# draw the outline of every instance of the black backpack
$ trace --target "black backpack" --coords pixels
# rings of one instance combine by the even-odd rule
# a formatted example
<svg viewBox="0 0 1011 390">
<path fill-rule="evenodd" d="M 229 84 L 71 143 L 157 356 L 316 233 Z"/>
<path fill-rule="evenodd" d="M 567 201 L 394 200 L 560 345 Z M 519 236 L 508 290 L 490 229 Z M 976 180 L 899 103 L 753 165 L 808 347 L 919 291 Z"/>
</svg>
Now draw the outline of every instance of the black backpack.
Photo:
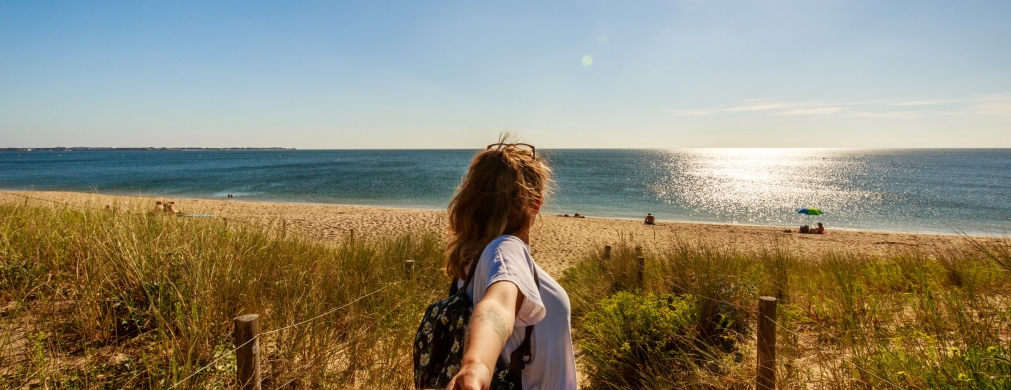
<svg viewBox="0 0 1011 390">
<path fill-rule="evenodd" d="M 466 331 L 473 309 L 473 302 L 466 292 L 473 278 L 478 260 L 474 259 L 463 288 L 458 290 L 456 280 L 451 283 L 449 297 L 429 305 L 419 327 L 413 345 L 414 379 L 416 389 L 444 389 L 459 370 L 463 356 L 463 346 Z M 495 367 L 490 388 L 494 390 L 522 390 L 521 374 L 525 365 L 531 361 L 530 338 L 533 329 L 532 325 L 526 327 L 524 341 L 510 356 L 510 363 L 507 364 L 500 358 Z M 539 280 L 535 270 L 534 276 L 539 288 Z"/>
</svg>

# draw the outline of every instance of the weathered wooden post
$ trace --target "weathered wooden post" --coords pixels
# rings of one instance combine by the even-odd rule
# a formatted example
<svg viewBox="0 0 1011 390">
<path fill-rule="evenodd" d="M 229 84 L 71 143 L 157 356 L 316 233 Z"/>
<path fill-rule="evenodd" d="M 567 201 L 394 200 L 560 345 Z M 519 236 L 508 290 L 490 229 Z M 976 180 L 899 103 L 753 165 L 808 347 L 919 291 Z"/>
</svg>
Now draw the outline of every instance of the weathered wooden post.
<svg viewBox="0 0 1011 390">
<path fill-rule="evenodd" d="M 234 341 L 236 346 L 239 346 L 236 352 L 236 365 L 237 381 L 239 389 L 246 390 L 260 390 L 259 341 L 257 337 L 259 333 L 258 314 L 247 314 L 239 316 L 234 319 Z"/>
<path fill-rule="evenodd" d="M 414 272 L 415 262 L 414 260 L 405 260 L 405 271 L 408 276 L 413 276 Z"/>
<path fill-rule="evenodd" d="M 637 256 L 637 275 L 640 287 L 640 288 L 645 289 L 644 279 L 645 261 L 644 256 Z"/>
<path fill-rule="evenodd" d="M 774 390 L 776 387 L 776 377 L 775 373 L 776 365 L 776 322 L 777 302 L 776 298 L 768 296 L 763 296 L 759 298 L 759 314 L 757 334 L 757 367 L 756 390 Z"/>
<path fill-rule="evenodd" d="M 604 254 L 603 258 L 607 260 L 609 260 L 611 257 L 611 247 L 612 246 L 608 245 L 604 247 Z"/>
</svg>

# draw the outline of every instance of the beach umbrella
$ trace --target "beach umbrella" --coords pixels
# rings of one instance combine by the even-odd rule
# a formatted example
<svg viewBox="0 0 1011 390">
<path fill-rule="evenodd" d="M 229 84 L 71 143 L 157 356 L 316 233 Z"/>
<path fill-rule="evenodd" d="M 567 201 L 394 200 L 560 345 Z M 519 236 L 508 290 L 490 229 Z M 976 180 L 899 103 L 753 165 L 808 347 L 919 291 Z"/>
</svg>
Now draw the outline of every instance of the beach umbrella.
<svg viewBox="0 0 1011 390">
<path fill-rule="evenodd" d="M 804 214 L 809 216 L 822 215 L 823 213 L 820 209 L 808 207 L 806 208 L 802 208 L 795 210 L 800 214 Z M 804 232 L 803 229 L 802 232 Z"/>
<path fill-rule="evenodd" d="M 809 215 L 822 215 L 823 213 L 822 211 L 816 208 L 812 208 L 808 207 L 809 208 L 801 208 L 796 210 L 797 213 Z"/>
</svg>

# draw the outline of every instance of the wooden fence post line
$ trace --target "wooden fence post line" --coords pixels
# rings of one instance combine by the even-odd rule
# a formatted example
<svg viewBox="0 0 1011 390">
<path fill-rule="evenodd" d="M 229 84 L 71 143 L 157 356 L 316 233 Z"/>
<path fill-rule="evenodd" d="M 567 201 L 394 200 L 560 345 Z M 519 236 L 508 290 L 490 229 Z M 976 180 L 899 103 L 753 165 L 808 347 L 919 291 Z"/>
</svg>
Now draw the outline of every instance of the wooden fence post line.
<svg viewBox="0 0 1011 390">
<path fill-rule="evenodd" d="M 236 351 L 236 368 L 238 388 L 244 390 L 260 390 L 260 373 L 259 356 L 260 352 L 259 345 L 259 340 L 255 339 L 259 333 L 259 325 L 258 321 L 259 317 L 257 314 L 247 314 L 239 316 L 234 319 L 234 341 L 236 346 L 241 346 Z"/>
<path fill-rule="evenodd" d="M 776 322 L 777 302 L 776 298 L 768 296 L 763 296 L 759 298 L 759 314 L 757 334 L 757 367 L 756 390 L 774 390 L 776 387 Z"/>
<path fill-rule="evenodd" d="M 604 247 L 604 259 L 605 259 L 609 260 L 611 257 L 611 247 L 612 246 L 608 245 Z"/>
<path fill-rule="evenodd" d="M 414 272 L 415 262 L 414 260 L 405 260 L 405 270 L 407 275 L 409 276 L 413 275 Z"/>
<path fill-rule="evenodd" d="M 645 260 L 644 256 L 637 256 L 637 274 L 640 287 L 641 288 L 645 289 L 644 280 Z"/>
</svg>

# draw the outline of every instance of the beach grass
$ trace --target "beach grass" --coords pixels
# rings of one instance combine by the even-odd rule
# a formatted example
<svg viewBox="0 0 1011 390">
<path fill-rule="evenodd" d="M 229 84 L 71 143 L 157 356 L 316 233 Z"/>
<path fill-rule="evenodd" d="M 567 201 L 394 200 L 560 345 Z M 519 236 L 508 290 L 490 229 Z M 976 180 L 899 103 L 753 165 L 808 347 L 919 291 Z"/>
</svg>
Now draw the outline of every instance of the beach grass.
<svg viewBox="0 0 1011 390">
<path fill-rule="evenodd" d="M 789 252 L 776 249 L 744 254 L 725 244 L 674 242 L 655 253 L 644 252 L 645 270 L 642 282 L 633 277 L 639 253 L 630 241 L 613 248 L 609 259 L 600 251 L 588 254 L 579 264 L 567 270 L 561 281 L 572 301 L 576 339 L 590 388 L 746 388 L 754 385 L 756 358 L 753 325 L 757 323 L 757 297 L 778 297 L 777 340 L 777 376 L 779 388 L 889 388 L 908 389 L 1011 388 L 1011 272 L 1007 268 L 1009 239 L 977 244 L 973 250 L 928 252 L 910 251 L 885 258 L 846 252 L 826 253 L 815 259 L 797 259 Z M 643 347 L 643 329 L 678 329 L 677 337 L 651 335 Z M 615 299 L 624 303 L 622 312 L 615 309 Z M 678 328 L 672 325 L 671 318 L 682 320 Z M 686 337 L 692 342 L 671 342 Z"/>
<path fill-rule="evenodd" d="M 33 207 L 14 203 L 0 205 L 0 388 L 231 388 L 236 384 L 231 320 L 239 314 L 260 314 L 263 388 L 412 388 L 411 341 L 425 306 L 446 295 L 447 280 L 441 271 L 444 239 L 432 233 L 405 232 L 402 236 L 377 237 L 347 234 L 337 242 L 317 240 L 287 228 L 285 222 L 250 224 L 215 218 L 189 218 L 149 213 L 138 204 L 117 204 L 107 210 L 59 205 Z M 606 251 L 603 246 L 587 246 L 581 260 L 559 279 L 569 294 L 580 370 L 587 388 L 747 388 L 754 385 L 756 308 L 759 295 L 778 297 L 777 375 L 779 388 L 1011 388 L 1011 250 L 1010 240 L 978 240 L 966 250 L 910 251 L 887 256 L 832 251 L 802 259 L 787 250 L 741 251 L 726 242 L 675 241 L 643 249 L 630 237 Z M 416 260 L 413 273 L 404 268 L 406 259 Z M 638 257 L 644 257 L 641 281 Z"/>
<path fill-rule="evenodd" d="M 147 213 L 127 205 L 116 205 L 128 212 L 0 205 L 0 300 L 5 303 L 0 321 L 0 387 L 88 388 L 231 388 L 236 380 L 231 325 L 234 316 L 249 313 L 260 314 L 260 332 L 274 332 L 260 338 L 264 387 L 287 385 L 296 388 L 341 387 L 408 388 L 412 385 L 411 345 L 421 310 L 444 292 L 445 279 L 440 272 L 443 244 L 433 235 L 372 239 L 347 237 L 338 245 L 310 240 L 281 230 L 231 224 L 224 220 L 189 218 Z M 416 260 L 413 274 L 406 273 L 405 259 Z M 318 319 L 285 329 L 278 329 L 322 315 Z"/>
</svg>

